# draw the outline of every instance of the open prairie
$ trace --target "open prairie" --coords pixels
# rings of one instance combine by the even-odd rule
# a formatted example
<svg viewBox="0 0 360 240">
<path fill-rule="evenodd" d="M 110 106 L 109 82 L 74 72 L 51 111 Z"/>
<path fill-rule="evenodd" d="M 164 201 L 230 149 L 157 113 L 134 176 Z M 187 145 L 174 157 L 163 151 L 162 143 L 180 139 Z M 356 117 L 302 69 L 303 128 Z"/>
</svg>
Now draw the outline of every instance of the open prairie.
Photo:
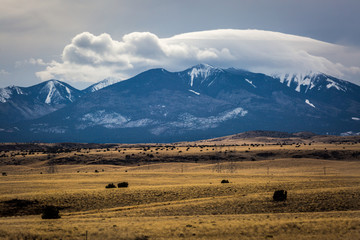
<svg viewBox="0 0 360 240">
<path fill-rule="evenodd" d="M 360 239 L 360 145 L 357 141 L 326 141 L 298 140 L 281 141 L 272 139 L 268 141 L 253 139 L 241 142 L 227 140 L 191 143 L 142 145 L 72 145 L 64 146 L 35 144 L 31 145 L 3 144 L 1 148 L 0 169 L 3 174 L 0 178 L 0 239 L 231 239 Z M 46 205 L 59 208 L 61 219 L 42 219 L 41 215 Z M 274 190 L 287 190 L 287 201 L 273 202 Z M 116 184 L 127 181 L 130 186 L 123 188 L 104 188 L 110 183 Z M 220 183 L 226 179 L 230 183 Z"/>
</svg>

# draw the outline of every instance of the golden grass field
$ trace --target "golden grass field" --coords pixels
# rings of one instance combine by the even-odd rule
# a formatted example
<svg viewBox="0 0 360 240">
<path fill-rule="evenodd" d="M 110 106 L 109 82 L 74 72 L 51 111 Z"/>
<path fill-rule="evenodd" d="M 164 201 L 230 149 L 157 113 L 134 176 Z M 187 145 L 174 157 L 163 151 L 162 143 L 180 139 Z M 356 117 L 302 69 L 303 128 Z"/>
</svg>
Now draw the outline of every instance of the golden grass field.
<svg viewBox="0 0 360 240">
<path fill-rule="evenodd" d="M 329 160 L 301 157 L 288 157 L 295 154 L 302 154 L 307 151 L 360 151 L 360 143 L 341 144 L 313 143 L 299 146 L 298 144 L 280 146 L 267 144 L 256 146 L 215 146 L 193 147 L 178 145 L 167 148 L 154 145 L 145 150 L 141 147 L 116 147 L 106 150 L 101 149 L 81 150 L 66 153 L 54 154 L 37 153 L 30 155 L 21 155 L 21 151 L 8 151 L 1 160 L 0 171 L 6 172 L 7 176 L 0 176 L 0 239 L 182 239 L 360 239 L 360 157 L 353 154 L 351 159 Z M 30 214 L 32 210 L 47 205 L 60 207 L 61 219 L 42 219 L 40 213 Z M 273 192 L 280 189 L 288 190 L 288 199 L 284 202 L 274 202 L 272 198 Z M 26 200 L 34 204 L 24 207 L 7 204 L 15 199 Z M 109 183 L 117 183 L 125 181 L 129 183 L 129 188 L 104 188 Z M 275 152 L 265 159 L 259 152 Z M 211 153 L 215 153 L 211 160 L 200 161 Z M 231 183 L 223 184 L 219 183 L 225 178 Z M 198 156 L 197 161 L 191 161 L 191 156 Z M 146 158 L 147 154 L 154 154 L 153 158 Z M 171 158 L 173 162 L 162 161 L 163 157 L 167 160 Z M 71 159 L 79 159 L 72 163 Z M 13 161 L 18 165 L 9 164 Z M 183 162 L 180 157 L 186 157 Z"/>
</svg>

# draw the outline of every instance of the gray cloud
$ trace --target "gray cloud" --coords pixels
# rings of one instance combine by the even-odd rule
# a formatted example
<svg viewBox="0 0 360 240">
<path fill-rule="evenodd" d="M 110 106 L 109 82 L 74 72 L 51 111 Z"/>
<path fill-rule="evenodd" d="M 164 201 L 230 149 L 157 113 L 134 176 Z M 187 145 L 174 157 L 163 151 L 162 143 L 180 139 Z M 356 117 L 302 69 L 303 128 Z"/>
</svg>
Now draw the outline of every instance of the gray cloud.
<svg viewBox="0 0 360 240">
<path fill-rule="evenodd" d="M 3 69 L 0 69 L 0 75 L 9 75 L 10 73 Z"/>
<path fill-rule="evenodd" d="M 114 40 L 110 35 L 105 33 L 97 36 L 87 32 L 79 34 L 72 39 L 71 43 L 64 48 L 61 62 L 52 61 L 45 70 L 38 72 L 37 76 L 44 80 L 51 78 L 58 78 L 76 82 L 96 82 L 110 76 L 118 77 L 125 79 L 149 68 L 162 67 L 175 71 L 200 63 L 205 63 L 222 67 L 235 67 L 268 74 L 285 73 L 300 73 L 312 71 L 318 71 L 338 77 L 356 81 L 360 75 L 360 50 L 352 49 L 352 60 L 357 56 L 358 62 L 351 61 L 353 65 L 349 65 L 346 60 L 349 49 L 342 46 L 319 41 L 309 38 L 275 32 L 256 30 L 245 30 L 221 29 L 209 31 L 194 32 L 177 35 L 167 38 L 160 38 L 154 34 L 147 32 L 135 32 L 125 35 L 119 40 Z"/>
<path fill-rule="evenodd" d="M 278 0 L 259 0 L 255 1 L 241 0 L 186 0 L 180 1 L 158 0 L 105 0 L 101 1 L 93 0 L 53 0 L 49 1 L 37 0 L 2 0 L 0 11 L 0 66 L 11 74 L 1 76 L 0 81 L 1 87 L 13 84 L 28 86 L 39 82 L 34 73 L 42 66 L 31 64 L 24 64 L 16 69 L 15 63 L 21 61 L 32 58 L 36 59 L 40 58 L 47 62 L 55 60 L 62 65 L 64 60 L 60 54 L 64 48 L 76 34 L 86 31 L 90 32 L 97 36 L 104 32 L 109 33 L 112 38 L 120 42 L 125 42 L 122 38 L 124 34 L 131 32 L 154 32 L 160 40 L 180 33 L 211 29 L 222 29 L 226 28 L 241 29 L 261 29 L 298 35 L 342 45 L 360 47 L 360 29 L 357 25 L 360 21 L 360 0 L 304 0 L 300 1 Z M 348 55 L 342 54 L 347 50 L 342 50 L 340 55 L 337 51 L 327 54 L 326 59 L 334 63 L 338 62 L 346 66 L 358 66 L 358 51 L 353 52 L 354 47 L 348 47 Z M 163 47 L 157 51 L 144 52 L 140 42 L 135 44 L 138 48 L 132 50 L 145 55 L 154 54 L 151 58 L 163 61 L 168 55 L 163 56 Z M 216 63 L 215 56 L 223 49 L 223 55 L 228 49 L 217 46 L 201 53 L 202 58 L 213 56 L 213 62 Z M 107 65 L 116 65 L 119 60 L 108 59 L 98 64 L 99 69 Z M 78 61 L 89 61 L 89 57 L 77 54 L 72 57 L 79 57 Z M 318 53 L 314 49 L 310 55 L 317 56 L 322 56 L 324 52 Z M 179 47 L 176 54 L 190 54 Z M 188 62 L 184 56 L 180 62 L 185 66 Z M 79 87 L 88 86 L 79 82 L 74 86 Z M 120 64 L 132 66 L 125 58 L 125 62 Z M 156 42 L 146 42 L 145 44 L 156 44 Z M 70 73 L 70 65 L 65 72 Z M 117 67 L 115 71 L 123 71 Z M 355 74 L 352 78 L 359 78 Z M 131 51 L 129 46 L 126 51 Z M 87 66 L 91 66 L 91 60 Z M 85 64 L 79 64 L 82 68 Z M 150 61 L 152 67 L 154 62 Z M 101 51 L 98 49 L 93 52 Z"/>
</svg>

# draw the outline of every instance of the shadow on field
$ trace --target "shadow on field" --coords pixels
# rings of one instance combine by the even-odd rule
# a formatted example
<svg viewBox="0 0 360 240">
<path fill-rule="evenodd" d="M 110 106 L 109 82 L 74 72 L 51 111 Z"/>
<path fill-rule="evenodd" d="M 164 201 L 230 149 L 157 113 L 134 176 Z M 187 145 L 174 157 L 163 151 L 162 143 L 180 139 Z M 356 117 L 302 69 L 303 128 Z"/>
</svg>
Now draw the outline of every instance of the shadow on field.
<svg viewBox="0 0 360 240">
<path fill-rule="evenodd" d="M 32 201 L 33 200 L 10 199 L 12 200 L 4 201 L 0 202 L 0 217 L 18 216 L 31 215 L 38 215 L 43 213 L 44 209 L 53 208 L 59 209 L 63 209 L 65 208 L 60 208 L 58 207 L 45 205 L 36 200 Z"/>
</svg>

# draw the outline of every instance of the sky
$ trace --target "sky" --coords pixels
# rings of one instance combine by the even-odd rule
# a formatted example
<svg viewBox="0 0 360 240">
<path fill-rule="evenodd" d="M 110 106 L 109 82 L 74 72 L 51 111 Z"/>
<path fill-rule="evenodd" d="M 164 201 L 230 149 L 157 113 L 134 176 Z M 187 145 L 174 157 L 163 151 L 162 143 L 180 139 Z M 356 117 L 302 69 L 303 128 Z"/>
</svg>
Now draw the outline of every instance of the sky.
<svg viewBox="0 0 360 240">
<path fill-rule="evenodd" d="M 289 72 L 300 72 L 319 71 L 360 85 L 360 11 L 360 1 L 356 0 L 225 0 L 101 0 L 0 0 L 0 87 L 5 87 L 10 85 L 29 86 L 54 78 L 66 82 L 80 90 L 107 77 L 126 79 L 148 69 L 160 67 L 173 71 L 179 71 L 201 62 L 220 67 L 234 67 L 269 74 Z"/>
</svg>

